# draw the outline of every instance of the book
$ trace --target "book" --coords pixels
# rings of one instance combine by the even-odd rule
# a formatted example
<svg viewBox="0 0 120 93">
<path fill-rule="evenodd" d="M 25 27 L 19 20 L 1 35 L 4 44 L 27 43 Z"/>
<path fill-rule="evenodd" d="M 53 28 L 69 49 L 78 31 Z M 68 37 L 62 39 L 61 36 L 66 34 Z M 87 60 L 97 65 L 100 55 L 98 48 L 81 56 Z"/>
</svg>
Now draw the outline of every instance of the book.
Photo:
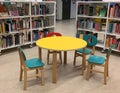
<svg viewBox="0 0 120 93">
<path fill-rule="evenodd" d="M 88 15 L 91 16 L 95 15 L 94 14 L 94 7 L 93 6 L 89 6 L 89 11 Z"/>
<path fill-rule="evenodd" d="M 84 35 L 85 34 L 81 33 L 80 34 L 79 38 L 82 39 L 83 39 Z"/>
<path fill-rule="evenodd" d="M 99 16 L 102 17 L 106 17 L 107 12 L 107 8 L 105 7 L 101 9 L 100 8 L 100 12 Z"/>
</svg>

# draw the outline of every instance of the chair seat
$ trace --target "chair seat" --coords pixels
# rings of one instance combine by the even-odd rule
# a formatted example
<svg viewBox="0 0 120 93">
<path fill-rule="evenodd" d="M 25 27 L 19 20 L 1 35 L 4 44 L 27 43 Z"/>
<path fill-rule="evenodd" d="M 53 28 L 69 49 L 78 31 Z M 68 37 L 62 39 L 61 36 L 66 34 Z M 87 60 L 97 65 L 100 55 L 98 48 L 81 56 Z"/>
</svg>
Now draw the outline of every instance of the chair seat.
<svg viewBox="0 0 120 93">
<path fill-rule="evenodd" d="M 25 61 L 27 67 L 30 68 L 34 68 L 41 67 L 45 65 L 41 60 L 37 58 L 32 58 L 34 59 L 29 59 Z"/>
<path fill-rule="evenodd" d="M 91 49 L 85 48 L 85 54 L 89 54 L 93 51 Z M 76 51 L 79 53 L 83 53 L 83 49 L 80 49 Z"/>
<path fill-rule="evenodd" d="M 95 55 L 91 55 L 88 59 L 88 61 L 87 59 L 88 63 L 103 64 L 104 63 L 106 59 L 104 57 Z"/>
</svg>

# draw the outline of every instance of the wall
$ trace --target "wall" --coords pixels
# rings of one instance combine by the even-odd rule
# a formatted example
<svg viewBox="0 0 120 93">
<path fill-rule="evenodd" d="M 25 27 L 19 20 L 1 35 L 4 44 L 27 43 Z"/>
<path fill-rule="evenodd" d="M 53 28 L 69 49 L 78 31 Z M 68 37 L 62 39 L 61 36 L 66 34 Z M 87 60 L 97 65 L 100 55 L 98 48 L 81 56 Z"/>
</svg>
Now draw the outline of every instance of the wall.
<svg viewBox="0 0 120 93">
<path fill-rule="evenodd" d="M 76 16 L 76 0 L 71 0 L 71 11 L 70 18 L 75 18 Z"/>
<path fill-rule="evenodd" d="M 56 13 L 56 19 L 58 20 L 62 20 L 62 0 L 56 0 L 56 6 L 57 4 L 56 10 L 57 8 Z"/>
</svg>

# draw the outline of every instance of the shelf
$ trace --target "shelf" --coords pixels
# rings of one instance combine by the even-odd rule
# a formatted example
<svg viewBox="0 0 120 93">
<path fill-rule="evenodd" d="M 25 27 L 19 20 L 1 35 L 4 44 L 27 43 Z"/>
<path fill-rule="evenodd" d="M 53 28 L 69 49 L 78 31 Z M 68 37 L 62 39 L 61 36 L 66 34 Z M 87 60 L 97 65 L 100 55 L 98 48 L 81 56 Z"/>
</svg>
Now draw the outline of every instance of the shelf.
<svg viewBox="0 0 120 93">
<path fill-rule="evenodd" d="M 120 50 L 114 49 L 112 48 L 113 51 L 120 52 Z M 105 48 L 108 49 L 110 48 Z"/>
<path fill-rule="evenodd" d="M 55 26 L 45 26 L 47 27 L 43 27 L 43 29 L 51 28 L 55 28 Z"/>
<path fill-rule="evenodd" d="M 55 16 L 55 14 L 47 14 L 43 15 L 39 14 L 41 15 L 33 15 L 30 17 L 42 17 L 51 16 Z"/>
<path fill-rule="evenodd" d="M 113 20 L 120 21 L 120 17 L 118 18 L 108 18 L 109 20 Z"/>
<path fill-rule="evenodd" d="M 86 1 L 88 2 L 84 1 L 78 1 L 78 3 L 87 4 L 93 4 L 91 3 L 95 4 L 94 3 L 99 4 L 102 3 L 100 4 L 104 3 L 108 4 L 108 2 L 98 1 Z"/>
<path fill-rule="evenodd" d="M 34 28 L 31 30 L 42 30 L 42 28 L 40 27 L 38 28 Z"/>
<path fill-rule="evenodd" d="M 17 47 L 29 44 L 31 44 L 31 42 L 26 42 L 26 43 L 18 45 L 14 45 L 4 48 L 1 49 L 4 50 Z"/>
<path fill-rule="evenodd" d="M 105 34 L 105 31 L 97 31 L 93 29 L 94 30 L 88 29 L 84 29 L 78 28 L 78 30 L 89 31 L 89 32 L 98 33 Z"/>
<path fill-rule="evenodd" d="M 94 20 L 94 18 L 107 19 L 107 17 L 94 16 L 81 15 L 78 14 L 77 17 L 81 17 L 88 18 L 93 18 Z"/>
<path fill-rule="evenodd" d="M 112 49 L 113 51 L 120 52 L 120 50 L 114 49 Z"/>
<path fill-rule="evenodd" d="M 36 41 L 33 41 L 33 43 L 36 43 Z"/>
<path fill-rule="evenodd" d="M 118 36 L 120 37 L 120 34 L 108 33 L 107 34 L 107 35 Z"/>
<path fill-rule="evenodd" d="M 12 34 L 21 33 L 26 31 L 30 31 L 30 29 L 24 29 L 24 30 L 12 31 L 11 31 L 8 33 L 4 33 L 0 34 L 1 35 L 7 35 Z"/>
<path fill-rule="evenodd" d="M 104 44 L 99 43 L 95 46 L 99 47 L 104 48 Z"/>
<path fill-rule="evenodd" d="M 22 18 L 30 18 L 30 16 L 7 16 L 5 17 L 0 17 L 0 19 L 9 19 Z"/>
<path fill-rule="evenodd" d="M 46 27 L 34 28 L 31 30 L 40 30 L 50 28 L 54 28 L 56 26 L 46 26 Z"/>
<path fill-rule="evenodd" d="M 46 3 L 44 4 L 49 3 L 57 3 L 54 1 L 43 1 L 39 3 Z"/>
</svg>

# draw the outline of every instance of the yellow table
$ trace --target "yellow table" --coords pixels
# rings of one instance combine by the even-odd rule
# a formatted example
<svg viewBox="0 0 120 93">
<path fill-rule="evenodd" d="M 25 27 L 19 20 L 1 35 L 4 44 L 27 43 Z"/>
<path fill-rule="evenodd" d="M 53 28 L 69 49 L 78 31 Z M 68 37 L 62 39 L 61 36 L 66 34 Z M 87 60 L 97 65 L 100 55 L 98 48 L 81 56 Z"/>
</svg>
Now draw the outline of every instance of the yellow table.
<svg viewBox="0 0 120 93">
<path fill-rule="evenodd" d="M 64 51 L 64 64 L 66 64 L 67 57 L 67 53 L 66 51 L 72 50 L 76 50 L 81 48 L 85 48 L 87 44 L 86 41 L 83 40 L 78 38 L 67 36 L 59 36 L 55 37 L 48 37 L 40 39 L 36 41 L 36 44 L 39 48 L 39 57 L 42 61 L 41 56 L 41 48 L 48 49 L 46 50 L 60 51 Z M 57 65 L 56 63 L 57 59 L 57 55 L 54 51 L 53 57 L 53 61 L 52 74 L 52 82 L 55 83 L 57 82 L 57 72 L 56 74 L 57 70 L 56 72 L 57 69 L 56 65 Z M 84 66 L 84 64 L 82 61 L 82 66 Z M 83 68 L 82 71 L 83 73 Z"/>
</svg>

